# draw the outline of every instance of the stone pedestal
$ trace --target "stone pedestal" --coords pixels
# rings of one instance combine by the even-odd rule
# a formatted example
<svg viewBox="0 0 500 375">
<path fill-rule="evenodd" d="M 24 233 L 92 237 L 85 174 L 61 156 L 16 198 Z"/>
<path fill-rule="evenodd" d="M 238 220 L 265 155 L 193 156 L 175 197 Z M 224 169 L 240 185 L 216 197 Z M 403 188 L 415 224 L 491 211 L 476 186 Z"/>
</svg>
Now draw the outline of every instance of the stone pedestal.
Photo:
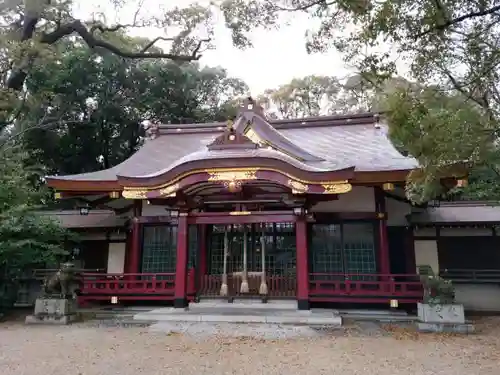
<svg viewBox="0 0 500 375">
<path fill-rule="evenodd" d="M 54 324 L 65 325 L 75 321 L 77 317 L 76 312 L 77 306 L 76 301 L 72 299 L 52 298 L 38 298 L 35 303 L 35 309 L 33 315 L 26 317 L 26 324 Z"/>
<path fill-rule="evenodd" d="M 426 332 L 442 332 L 465 333 L 470 333 L 474 331 L 474 325 L 466 323 L 464 309 L 463 305 L 459 304 L 439 305 L 441 304 L 433 305 L 418 303 L 418 315 L 419 319 L 418 326 L 419 331 Z"/>
</svg>

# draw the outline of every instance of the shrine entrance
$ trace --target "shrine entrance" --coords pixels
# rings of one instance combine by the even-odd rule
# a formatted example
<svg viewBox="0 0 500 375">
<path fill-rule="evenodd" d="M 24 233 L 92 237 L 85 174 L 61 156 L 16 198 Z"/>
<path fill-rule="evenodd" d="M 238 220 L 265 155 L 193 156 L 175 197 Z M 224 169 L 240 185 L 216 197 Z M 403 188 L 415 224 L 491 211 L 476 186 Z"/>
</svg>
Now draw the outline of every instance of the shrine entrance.
<svg viewBox="0 0 500 375">
<path fill-rule="evenodd" d="M 237 298 L 254 298 L 259 297 L 265 300 L 269 298 L 296 298 L 296 243 L 294 223 L 277 223 L 240 224 L 220 225 L 210 225 L 208 229 L 207 264 L 207 273 L 203 279 L 200 297 L 215 297 L 232 299 Z"/>
</svg>

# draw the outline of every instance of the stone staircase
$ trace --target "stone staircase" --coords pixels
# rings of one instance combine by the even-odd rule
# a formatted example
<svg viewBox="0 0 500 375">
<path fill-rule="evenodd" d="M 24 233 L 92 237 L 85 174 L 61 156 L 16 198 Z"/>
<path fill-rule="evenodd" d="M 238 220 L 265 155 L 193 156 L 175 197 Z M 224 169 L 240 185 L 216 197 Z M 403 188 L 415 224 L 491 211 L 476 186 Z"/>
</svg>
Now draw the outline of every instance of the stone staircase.
<svg viewBox="0 0 500 375">
<path fill-rule="evenodd" d="M 224 323 L 237 323 L 272 324 L 309 325 L 332 326 L 339 327 L 342 323 L 342 319 L 336 311 L 330 310 L 316 310 L 298 311 L 296 301 L 270 301 L 267 303 L 263 303 L 253 300 L 236 300 L 232 303 L 229 303 L 225 300 L 205 300 L 198 303 L 190 303 L 188 308 L 183 310 L 172 308 L 160 308 L 139 312 L 132 318 L 137 321 L 170 322 L 187 323 L 185 322 Z"/>
</svg>

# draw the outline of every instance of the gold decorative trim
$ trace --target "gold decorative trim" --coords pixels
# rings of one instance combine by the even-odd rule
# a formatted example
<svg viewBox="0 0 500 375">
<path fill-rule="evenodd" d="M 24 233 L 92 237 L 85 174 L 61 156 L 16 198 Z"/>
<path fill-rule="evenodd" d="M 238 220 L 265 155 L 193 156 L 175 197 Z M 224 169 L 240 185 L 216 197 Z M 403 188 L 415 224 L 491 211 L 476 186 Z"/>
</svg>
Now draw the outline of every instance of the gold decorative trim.
<svg viewBox="0 0 500 375">
<path fill-rule="evenodd" d="M 288 184 L 292 189 L 292 193 L 295 194 L 301 194 L 306 192 L 309 190 L 309 186 L 301 183 L 302 182 L 295 181 L 291 179 L 288 180 Z"/>
<path fill-rule="evenodd" d="M 205 170 L 209 175 L 208 181 L 236 181 L 253 180 L 257 179 L 256 174 L 258 168 L 251 168 L 253 169 L 227 171 L 209 170 Z"/>
<path fill-rule="evenodd" d="M 167 197 L 174 197 L 176 196 L 176 192 L 179 190 L 179 184 L 176 184 L 169 186 L 159 190 L 160 195 Z"/>
<path fill-rule="evenodd" d="M 109 197 L 113 199 L 117 199 L 120 198 L 120 192 L 116 191 L 111 192 L 109 193 Z"/>
<path fill-rule="evenodd" d="M 341 194 L 350 192 L 352 189 L 352 185 L 349 183 L 343 182 L 345 183 L 331 184 L 326 184 L 322 185 L 325 190 L 324 193 L 327 194 Z"/>
<path fill-rule="evenodd" d="M 384 183 L 383 186 L 383 190 L 386 191 L 393 191 L 395 187 L 393 183 Z"/>
<path fill-rule="evenodd" d="M 229 215 L 234 216 L 242 216 L 251 215 L 251 212 L 249 211 L 233 211 L 229 213 Z"/>
<path fill-rule="evenodd" d="M 192 175 L 198 173 L 208 173 L 210 174 L 218 172 L 218 173 L 225 172 L 243 172 L 254 171 L 256 172 L 261 170 L 264 171 L 275 172 L 294 180 L 306 184 L 319 185 L 323 185 L 344 183 L 346 181 L 313 181 L 301 179 L 295 176 L 276 168 L 265 168 L 254 167 L 250 168 L 225 168 L 203 169 L 196 169 L 188 171 L 165 183 L 160 185 L 156 185 L 151 187 L 146 188 L 148 191 L 152 191 L 164 188 L 174 183 L 178 182 L 187 176 Z M 124 191 L 143 191 L 145 188 L 143 187 L 124 187 Z"/>
<path fill-rule="evenodd" d="M 262 145 L 264 142 L 256 133 L 252 128 L 251 126 L 248 126 L 246 130 L 244 131 L 243 135 L 245 136 L 253 142 L 257 144 L 258 144 Z"/>
<path fill-rule="evenodd" d="M 123 198 L 128 199 L 147 199 L 147 190 L 134 190 L 126 188 L 122 193 Z"/>
</svg>

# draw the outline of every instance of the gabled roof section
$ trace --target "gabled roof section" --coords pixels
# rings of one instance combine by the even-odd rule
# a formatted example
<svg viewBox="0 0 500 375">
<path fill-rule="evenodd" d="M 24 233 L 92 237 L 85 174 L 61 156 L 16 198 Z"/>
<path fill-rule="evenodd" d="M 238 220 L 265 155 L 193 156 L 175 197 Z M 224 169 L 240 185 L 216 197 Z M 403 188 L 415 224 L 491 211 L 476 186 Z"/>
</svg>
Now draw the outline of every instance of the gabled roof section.
<svg viewBox="0 0 500 375">
<path fill-rule="evenodd" d="M 247 150 L 257 149 L 259 146 L 259 144 L 254 142 L 249 138 L 243 134 L 236 131 L 232 122 L 229 122 L 226 129 L 223 134 L 214 139 L 215 140 L 206 146 L 209 151 L 220 150 L 233 150 L 237 149 L 242 150 L 246 149 Z M 242 117 L 238 121 L 242 122 Z"/>
<path fill-rule="evenodd" d="M 266 145 L 273 148 L 302 162 L 313 162 L 325 160 L 305 150 L 299 146 L 273 127 L 267 120 L 261 107 L 249 96 L 240 109 L 240 111 L 235 126 L 237 130 L 255 142 L 262 145 Z"/>
</svg>

